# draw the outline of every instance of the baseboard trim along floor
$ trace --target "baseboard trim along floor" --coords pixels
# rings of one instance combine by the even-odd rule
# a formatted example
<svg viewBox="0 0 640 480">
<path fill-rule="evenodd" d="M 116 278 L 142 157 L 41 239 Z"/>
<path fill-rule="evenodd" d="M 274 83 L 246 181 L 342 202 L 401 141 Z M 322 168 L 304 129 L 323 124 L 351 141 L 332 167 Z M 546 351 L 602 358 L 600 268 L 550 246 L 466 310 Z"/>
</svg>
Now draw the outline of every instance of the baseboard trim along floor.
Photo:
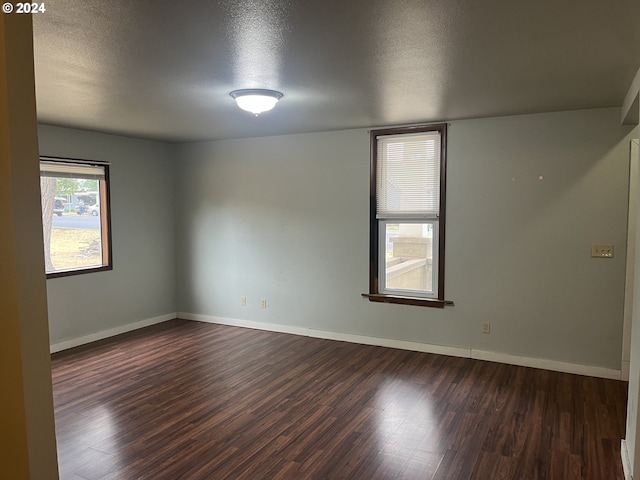
<svg viewBox="0 0 640 480">
<path fill-rule="evenodd" d="M 617 370 L 600 367 L 568 363 L 550 360 L 517 356 L 508 354 L 457 347 L 444 346 L 422 343 L 342 333 L 261 322 L 243 320 L 184 312 L 178 312 L 178 318 L 189 320 L 284 333 L 334 340 L 430 353 L 469 358 L 567 373 L 617 380 L 621 380 L 621 370 Z"/>
<path fill-rule="evenodd" d="M 167 321 L 176 318 L 177 314 L 173 312 L 167 314 L 147 319 L 101 331 L 50 345 L 50 353 L 54 353 L 107 338 L 131 331 Z"/>
<path fill-rule="evenodd" d="M 621 457 L 625 479 L 626 480 L 633 480 L 631 473 L 631 468 L 629 456 L 627 446 L 625 439 L 621 439 Z"/>
<path fill-rule="evenodd" d="M 174 312 L 105 330 L 50 345 L 50 352 L 54 353 L 149 326 L 176 318 L 195 321 L 233 326 L 319 338 L 407 350 L 475 359 L 548 370 L 617 380 L 621 379 L 622 371 L 606 368 L 555 361 L 459 347 L 445 346 L 391 339 L 319 330 L 310 328 L 299 327 L 206 315 L 183 312 Z"/>
</svg>

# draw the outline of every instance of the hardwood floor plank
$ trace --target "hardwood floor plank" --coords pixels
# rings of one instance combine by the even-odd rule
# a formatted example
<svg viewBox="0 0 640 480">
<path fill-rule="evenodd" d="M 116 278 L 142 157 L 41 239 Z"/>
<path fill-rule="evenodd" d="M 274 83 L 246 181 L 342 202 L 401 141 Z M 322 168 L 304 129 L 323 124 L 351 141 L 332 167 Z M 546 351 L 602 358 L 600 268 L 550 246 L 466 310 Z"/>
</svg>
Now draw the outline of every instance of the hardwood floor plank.
<svg viewBox="0 0 640 480">
<path fill-rule="evenodd" d="M 619 448 L 625 431 L 626 383 L 473 360 L 217 325 L 175 320 L 52 355 L 52 373 L 61 480 L 119 480 L 140 479 L 163 480 L 415 479 L 424 480 L 564 479 L 623 480 Z"/>
</svg>

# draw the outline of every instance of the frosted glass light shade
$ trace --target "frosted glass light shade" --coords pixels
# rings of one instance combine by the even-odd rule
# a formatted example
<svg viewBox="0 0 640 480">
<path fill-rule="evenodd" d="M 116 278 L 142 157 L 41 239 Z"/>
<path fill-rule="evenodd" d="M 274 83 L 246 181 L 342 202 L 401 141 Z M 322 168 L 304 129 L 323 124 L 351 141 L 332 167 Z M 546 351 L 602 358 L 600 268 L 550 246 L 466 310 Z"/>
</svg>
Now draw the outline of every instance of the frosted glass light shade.
<svg viewBox="0 0 640 480">
<path fill-rule="evenodd" d="M 271 110 L 283 95 L 282 93 L 273 90 L 255 89 L 248 89 L 244 90 L 236 90 L 231 92 L 230 96 L 235 99 L 239 107 L 244 110 L 257 115 L 263 112 Z"/>
</svg>

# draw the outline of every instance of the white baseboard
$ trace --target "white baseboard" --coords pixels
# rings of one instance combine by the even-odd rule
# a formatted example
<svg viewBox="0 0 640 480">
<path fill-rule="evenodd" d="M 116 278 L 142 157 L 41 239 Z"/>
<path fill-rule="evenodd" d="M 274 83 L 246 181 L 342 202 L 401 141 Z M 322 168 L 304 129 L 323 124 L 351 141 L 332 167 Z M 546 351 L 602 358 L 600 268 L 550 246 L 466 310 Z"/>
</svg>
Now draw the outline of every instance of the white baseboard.
<svg viewBox="0 0 640 480">
<path fill-rule="evenodd" d="M 469 350 L 462 348 L 433 345 L 390 339 L 349 334 L 299 327 L 268 323 L 197 314 L 178 312 L 178 318 L 189 320 L 247 328 L 318 338 L 370 345 L 433 353 L 462 357 L 469 357 Z"/>
<path fill-rule="evenodd" d="M 621 443 L 621 458 L 625 479 L 626 480 L 633 480 L 631 469 L 630 461 L 627 447 L 626 440 L 622 438 Z"/>
<path fill-rule="evenodd" d="M 195 321 L 233 326 L 283 333 L 287 333 L 304 336 L 307 336 L 307 328 L 259 322 L 221 317 L 181 312 L 177 312 L 177 318 Z"/>
<path fill-rule="evenodd" d="M 508 354 L 477 350 L 473 349 L 471 352 L 471 358 L 514 365 L 536 368 L 560 372 L 590 376 L 595 377 L 620 380 L 621 376 L 621 371 L 607 368 L 562 362 L 550 360 L 526 357 L 522 357 Z"/>
<path fill-rule="evenodd" d="M 117 327 L 110 329 L 97 332 L 80 337 L 50 345 L 50 353 L 54 353 L 75 347 L 107 338 L 124 333 L 142 328 L 177 318 L 177 314 L 174 312 L 163 315 Z"/>
<path fill-rule="evenodd" d="M 383 338 L 350 334 L 268 323 L 182 312 L 178 312 L 178 318 L 189 320 L 263 330 L 326 339 L 393 348 L 483 360 L 555 371 L 611 379 L 621 379 L 621 371 L 612 369 L 540 359 L 458 347 L 437 345 Z"/>
<path fill-rule="evenodd" d="M 469 356 L 469 349 L 457 347 L 436 345 L 392 339 L 383 338 L 349 334 L 309 329 L 309 336 L 311 337 L 355 343 L 361 344 L 378 346 L 429 353 L 468 358 Z"/>
</svg>

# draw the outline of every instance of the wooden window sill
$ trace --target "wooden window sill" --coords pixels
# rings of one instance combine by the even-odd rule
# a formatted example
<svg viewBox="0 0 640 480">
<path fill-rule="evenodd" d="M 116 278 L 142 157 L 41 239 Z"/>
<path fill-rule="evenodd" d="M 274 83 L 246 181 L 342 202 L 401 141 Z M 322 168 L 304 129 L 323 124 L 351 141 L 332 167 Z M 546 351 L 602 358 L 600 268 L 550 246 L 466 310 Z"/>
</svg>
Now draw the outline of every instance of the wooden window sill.
<svg viewBox="0 0 640 480">
<path fill-rule="evenodd" d="M 45 274 L 47 279 L 66 277 L 105 271 L 109 271 L 113 269 L 112 265 L 105 265 L 101 266 L 71 269 L 73 270 L 56 271 Z"/>
<path fill-rule="evenodd" d="M 377 294 L 369 294 L 363 293 L 362 296 L 369 299 L 369 301 L 375 302 L 401 304 L 437 308 L 443 308 L 446 306 L 452 306 L 454 305 L 453 301 L 435 299 L 419 297 L 399 296 L 395 295 Z"/>
</svg>

